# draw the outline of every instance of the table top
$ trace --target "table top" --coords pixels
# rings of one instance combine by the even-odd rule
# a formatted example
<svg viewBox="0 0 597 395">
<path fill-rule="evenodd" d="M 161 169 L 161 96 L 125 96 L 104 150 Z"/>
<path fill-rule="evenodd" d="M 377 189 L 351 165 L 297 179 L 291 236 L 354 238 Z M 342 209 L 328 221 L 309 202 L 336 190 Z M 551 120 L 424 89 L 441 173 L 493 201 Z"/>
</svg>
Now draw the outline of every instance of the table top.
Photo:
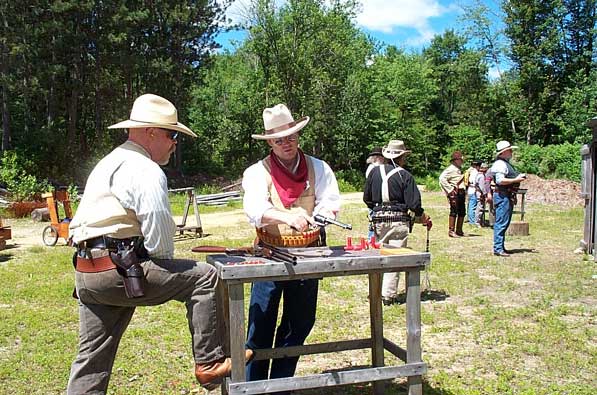
<svg viewBox="0 0 597 395">
<path fill-rule="evenodd" d="M 330 247 L 332 255 L 323 257 L 299 257 L 295 266 L 291 263 L 275 261 L 263 257 L 243 256 L 231 256 L 223 254 L 207 255 L 207 262 L 215 266 L 221 279 L 230 282 L 250 282 L 260 280 L 286 280 L 363 274 L 377 272 L 421 270 L 430 262 L 430 253 L 418 252 L 413 250 L 394 255 L 381 255 L 379 250 L 374 249 L 357 251 L 346 251 L 341 247 Z"/>
</svg>

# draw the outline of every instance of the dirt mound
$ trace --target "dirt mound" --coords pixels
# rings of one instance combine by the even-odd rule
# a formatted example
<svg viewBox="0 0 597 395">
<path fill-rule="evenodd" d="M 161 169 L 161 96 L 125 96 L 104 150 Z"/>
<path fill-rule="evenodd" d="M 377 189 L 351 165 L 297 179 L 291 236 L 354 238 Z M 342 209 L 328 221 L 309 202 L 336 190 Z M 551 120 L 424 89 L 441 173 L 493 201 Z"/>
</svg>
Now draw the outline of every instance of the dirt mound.
<svg viewBox="0 0 597 395">
<path fill-rule="evenodd" d="M 527 202 L 547 204 L 555 204 L 567 207 L 583 206 L 585 200 L 580 197 L 581 188 L 580 183 L 566 180 L 556 179 L 544 179 L 535 175 L 529 174 L 527 180 L 521 184 L 521 188 L 526 188 L 528 191 L 526 197 Z"/>
</svg>

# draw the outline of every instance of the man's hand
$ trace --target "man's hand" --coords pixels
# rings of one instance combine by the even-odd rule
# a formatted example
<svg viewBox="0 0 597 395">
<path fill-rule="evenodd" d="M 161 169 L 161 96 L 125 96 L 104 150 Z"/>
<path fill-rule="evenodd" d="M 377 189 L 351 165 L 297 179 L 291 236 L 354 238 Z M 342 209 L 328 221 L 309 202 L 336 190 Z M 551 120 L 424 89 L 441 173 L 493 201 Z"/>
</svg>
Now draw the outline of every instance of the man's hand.
<svg viewBox="0 0 597 395">
<path fill-rule="evenodd" d="M 422 222 L 423 226 L 426 226 L 429 231 L 432 227 L 432 222 L 430 216 L 425 213 L 423 213 L 421 217 L 421 224 Z"/>
<path fill-rule="evenodd" d="M 292 228 L 298 231 L 302 232 L 306 231 L 313 222 L 312 218 L 303 213 L 289 213 L 287 217 L 286 224 Z"/>
</svg>

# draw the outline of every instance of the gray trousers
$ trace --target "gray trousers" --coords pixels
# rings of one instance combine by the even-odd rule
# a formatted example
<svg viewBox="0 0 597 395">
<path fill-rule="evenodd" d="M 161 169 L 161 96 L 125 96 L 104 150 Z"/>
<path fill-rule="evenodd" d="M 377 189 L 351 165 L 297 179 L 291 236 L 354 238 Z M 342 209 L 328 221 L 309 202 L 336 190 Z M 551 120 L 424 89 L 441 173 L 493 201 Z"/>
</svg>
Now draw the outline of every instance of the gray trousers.
<svg viewBox="0 0 597 395">
<path fill-rule="evenodd" d="M 409 232 L 409 224 L 405 222 L 396 222 L 382 223 L 384 222 L 375 224 L 375 229 L 376 241 L 382 243 L 382 247 L 396 248 L 407 247 L 407 244 Z M 396 297 L 398 293 L 398 288 L 400 273 L 398 272 L 389 272 L 383 274 L 382 289 L 382 298 L 391 299 Z"/>
<path fill-rule="evenodd" d="M 216 289 L 218 281 L 216 270 L 208 264 L 183 259 L 163 260 L 154 259 L 142 263 L 146 281 L 143 297 L 130 299 L 126 297 L 122 279 L 115 269 L 98 273 L 76 273 L 76 287 L 79 298 L 79 351 L 71 367 L 67 391 L 67 395 L 84 394 L 106 394 L 111 372 L 119 342 L 128 325 L 137 306 L 150 306 L 162 304 L 173 299 L 186 304 L 188 323 L 192 338 L 193 354 L 196 363 L 207 363 L 221 358 L 225 355 L 220 343 L 223 338 L 223 324 L 216 305 Z"/>
</svg>

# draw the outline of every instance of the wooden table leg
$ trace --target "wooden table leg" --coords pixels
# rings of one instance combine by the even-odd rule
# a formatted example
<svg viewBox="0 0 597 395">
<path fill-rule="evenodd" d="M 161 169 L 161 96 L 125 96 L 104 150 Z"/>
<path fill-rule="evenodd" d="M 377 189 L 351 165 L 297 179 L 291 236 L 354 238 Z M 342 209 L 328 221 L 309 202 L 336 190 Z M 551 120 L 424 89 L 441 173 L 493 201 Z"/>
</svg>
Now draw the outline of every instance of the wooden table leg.
<svg viewBox="0 0 597 395">
<path fill-rule="evenodd" d="M 406 301 L 406 317 L 407 339 L 407 363 L 422 362 L 421 337 L 421 309 L 420 286 L 420 269 L 406 272 L 406 290 L 407 294 Z M 422 395 L 422 376 L 408 376 L 408 395 Z"/>
<path fill-rule="evenodd" d="M 245 323 L 244 300 L 244 288 L 242 283 L 229 284 L 229 314 L 230 346 L 232 365 L 231 382 L 242 382 L 246 381 L 245 368 Z"/>
<path fill-rule="evenodd" d="M 383 326 L 383 316 L 381 298 L 381 283 L 382 273 L 371 273 L 369 276 L 369 290 L 370 312 L 371 339 L 372 341 L 372 365 L 376 367 L 380 367 L 384 366 Z M 381 395 L 385 394 L 385 382 L 375 381 L 373 384 L 373 390 L 375 395 Z"/>
</svg>

